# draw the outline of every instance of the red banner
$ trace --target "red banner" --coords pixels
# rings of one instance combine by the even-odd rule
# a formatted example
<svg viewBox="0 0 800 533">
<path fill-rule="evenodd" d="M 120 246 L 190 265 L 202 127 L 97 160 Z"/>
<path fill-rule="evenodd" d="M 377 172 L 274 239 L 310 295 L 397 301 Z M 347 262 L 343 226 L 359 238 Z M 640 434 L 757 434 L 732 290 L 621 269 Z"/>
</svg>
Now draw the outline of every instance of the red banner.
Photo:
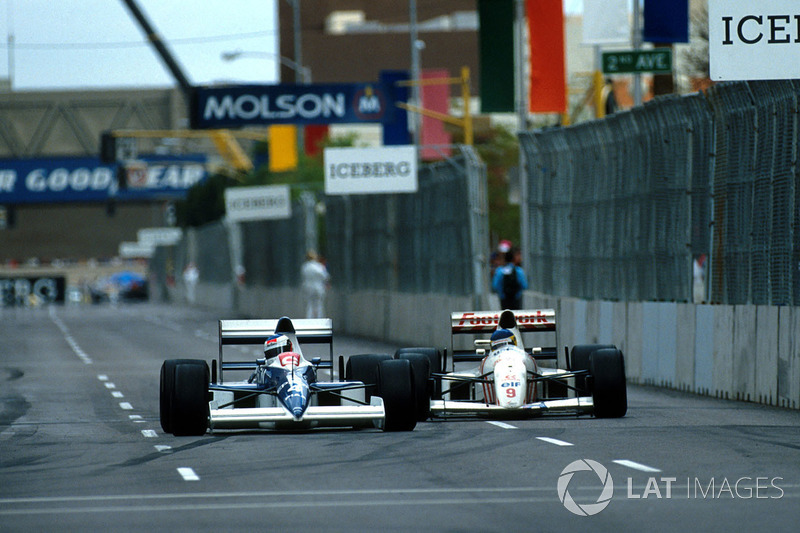
<svg viewBox="0 0 800 533">
<path fill-rule="evenodd" d="M 440 160 L 451 155 L 449 146 L 434 148 L 425 148 L 426 145 L 448 145 L 452 143 L 451 135 L 446 131 L 443 121 L 423 115 L 422 120 L 421 143 L 423 147 L 420 154 L 422 159 L 426 161 L 435 160 Z M 449 103 L 450 85 L 444 84 L 422 85 L 421 92 L 422 108 L 445 114 L 449 114 Z M 437 79 L 445 79 L 451 77 L 448 69 L 424 69 L 421 74 L 422 80 Z"/>
<path fill-rule="evenodd" d="M 561 0 L 526 0 L 527 15 L 530 40 L 530 78 L 529 111 L 533 113 L 565 113 L 567 108 L 566 95 L 567 90 L 566 79 L 563 6 Z"/>
</svg>

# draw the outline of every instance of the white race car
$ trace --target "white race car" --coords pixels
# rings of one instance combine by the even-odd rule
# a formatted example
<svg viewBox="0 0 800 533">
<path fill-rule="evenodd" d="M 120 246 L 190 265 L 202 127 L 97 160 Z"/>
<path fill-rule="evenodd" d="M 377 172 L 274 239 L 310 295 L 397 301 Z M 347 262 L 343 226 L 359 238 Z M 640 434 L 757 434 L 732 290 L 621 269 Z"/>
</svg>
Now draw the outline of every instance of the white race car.
<svg viewBox="0 0 800 533">
<path fill-rule="evenodd" d="M 418 410 L 418 418 L 473 415 L 495 418 L 518 418 L 536 416 L 547 413 L 566 414 L 591 414 L 599 418 L 623 417 L 627 411 L 626 381 L 623 354 L 613 345 L 581 345 L 573 347 L 571 354 L 566 350 L 567 370 L 545 366 L 548 361 L 557 361 L 557 347 L 525 347 L 522 333 L 550 332 L 554 335 L 556 330 L 555 311 L 548 309 L 495 312 L 457 312 L 451 314 L 451 347 L 453 371 L 440 373 L 442 366 L 441 352 L 431 348 L 404 348 L 401 356 L 411 360 L 415 373 L 430 376 L 427 391 L 430 410 Z M 475 339 L 475 351 L 453 351 L 453 336 L 457 334 L 490 334 L 490 338 Z M 465 362 L 475 362 L 477 366 L 461 370 Z M 419 406 L 421 386 L 417 377 L 417 400 Z"/>
<path fill-rule="evenodd" d="M 163 431 L 177 435 L 202 435 L 208 430 L 254 428 L 279 429 L 307 429 L 317 427 L 343 426 L 356 428 L 375 427 L 390 431 L 412 430 L 416 424 L 414 385 L 411 365 L 408 361 L 378 358 L 367 355 L 350 356 L 347 367 L 348 373 L 356 378 L 346 381 L 325 381 L 318 379 L 317 371 L 322 368 L 333 369 L 332 329 L 330 319 L 299 319 L 294 321 L 284 317 L 277 320 L 219 320 L 219 359 L 212 362 L 211 372 L 205 360 L 185 359 L 166 360 L 162 365 L 160 383 L 160 418 Z M 253 345 L 264 345 L 264 357 L 243 361 L 224 357 L 223 350 L 226 345 Z M 328 360 L 317 357 L 306 359 L 300 344 L 327 344 Z M 234 371 L 246 372 L 246 380 L 225 381 L 223 377 Z M 341 356 L 339 368 L 345 369 Z"/>
</svg>

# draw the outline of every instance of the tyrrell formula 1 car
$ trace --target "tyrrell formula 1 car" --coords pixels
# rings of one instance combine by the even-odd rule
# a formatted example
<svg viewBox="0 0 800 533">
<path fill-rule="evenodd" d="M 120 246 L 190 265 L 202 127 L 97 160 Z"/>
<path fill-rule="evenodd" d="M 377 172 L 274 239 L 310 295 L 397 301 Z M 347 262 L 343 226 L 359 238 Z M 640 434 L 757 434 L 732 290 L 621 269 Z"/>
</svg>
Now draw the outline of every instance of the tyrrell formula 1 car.
<svg viewBox="0 0 800 533">
<path fill-rule="evenodd" d="M 177 435 L 203 435 L 207 430 L 252 428 L 299 429 L 342 426 L 358 428 L 375 427 L 390 431 L 413 429 L 416 423 L 413 373 L 409 360 L 377 359 L 368 355 L 351 356 L 347 366 L 349 381 L 321 381 L 316 372 L 321 368 L 333 369 L 331 319 L 299 319 L 294 321 L 284 317 L 277 320 L 219 320 L 219 358 L 212 363 L 211 373 L 206 361 L 187 359 L 167 360 L 162 365 L 160 383 L 160 418 L 163 431 Z M 246 361 L 223 359 L 224 345 L 264 345 L 264 357 Z M 317 356 L 307 360 L 301 349 L 301 344 L 328 344 L 328 362 Z M 249 378 L 239 381 L 224 381 L 223 377 L 234 371 L 246 372 Z M 339 357 L 340 376 L 344 369 L 343 358 Z"/>
<path fill-rule="evenodd" d="M 525 347 L 521 334 L 528 332 L 551 332 L 554 336 L 556 329 L 554 310 L 507 311 L 500 312 L 459 312 L 451 314 L 451 345 L 453 372 L 440 372 L 442 358 L 439 351 L 432 348 L 405 348 L 402 355 L 411 360 L 417 375 L 431 369 L 426 375 L 430 376 L 427 391 L 430 399 L 428 412 L 418 410 L 418 418 L 473 415 L 495 418 L 518 418 L 536 416 L 547 413 L 566 414 L 592 414 L 596 417 L 623 417 L 628 409 L 624 361 L 621 351 L 610 345 L 581 345 L 573 347 L 571 354 L 565 350 L 567 370 L 543 366 L 549 361 L 558 361 L 557 347 Z M 491 334 L 490 338 L 475 339 L 475 351 L 453 351 L 453 336 L 457 334 Z M 456 365 L 463 367 L 467 361 L 478 365 L 468 369 L 456 369 Z M 417 382 L 418 403 L 422 386 Z"/>
</svg>

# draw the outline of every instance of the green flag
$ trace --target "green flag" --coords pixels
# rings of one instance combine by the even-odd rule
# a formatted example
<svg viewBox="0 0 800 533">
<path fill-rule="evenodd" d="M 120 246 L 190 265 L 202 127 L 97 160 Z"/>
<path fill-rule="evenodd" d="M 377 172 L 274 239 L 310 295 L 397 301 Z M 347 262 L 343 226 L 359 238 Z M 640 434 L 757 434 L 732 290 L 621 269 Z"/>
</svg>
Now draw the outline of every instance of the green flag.
<svg viewBox="0 0 800 533">
<path fill-rule="evenodd" d="M 514 19 L 515 15 L 514 0 L 478 0 L 479 26 L 481 113 L 515 112 L 514 49 Z"/>
</svg>

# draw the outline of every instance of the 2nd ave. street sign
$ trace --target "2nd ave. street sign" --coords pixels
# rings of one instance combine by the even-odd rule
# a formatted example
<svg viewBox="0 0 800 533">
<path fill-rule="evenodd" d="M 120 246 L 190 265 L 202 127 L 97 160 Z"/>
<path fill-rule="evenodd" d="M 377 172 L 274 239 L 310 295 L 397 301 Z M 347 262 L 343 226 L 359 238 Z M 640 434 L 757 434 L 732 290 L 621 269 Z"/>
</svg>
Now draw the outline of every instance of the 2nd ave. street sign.
<svg viewBox="0 0 800 533">
<path fill-rule="evenodd" d="M 672 51 L 669 49 L 657 49 L 653 50 L 628 51 L 616 52 L 604 52 L 602 55 L 602 70 L 604 74 L 654 73 L 668 73 L 672 71 Z"/>
</svg>

